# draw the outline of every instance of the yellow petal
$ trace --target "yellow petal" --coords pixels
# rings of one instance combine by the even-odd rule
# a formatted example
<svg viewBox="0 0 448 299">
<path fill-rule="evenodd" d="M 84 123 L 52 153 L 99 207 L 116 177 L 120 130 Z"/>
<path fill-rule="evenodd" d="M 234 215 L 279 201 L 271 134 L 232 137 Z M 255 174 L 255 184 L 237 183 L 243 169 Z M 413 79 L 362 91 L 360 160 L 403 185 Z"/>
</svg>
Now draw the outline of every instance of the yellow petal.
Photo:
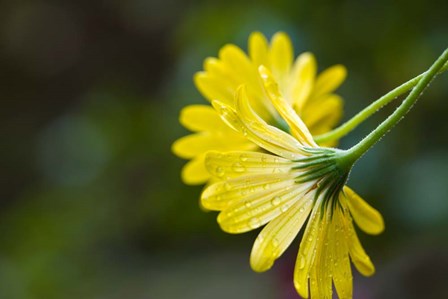
<svg viewBox="0 0 448 299">
<path fill-rule="evenodd" d="M 334 259 L 333 270 L 333 279 L 336 290 L 340 299 L 345 299 L 352 298 L 352 292 L 353 288 L 351 268 L 349 258 L 349 251 L 347 241 L 348 230 L 344 222 L 345 216 L 340 208 L 337 206 L 333 213 L 332 237 L 329 241 L 331 245 Z"/>
<path fill-rule="evenodd" d="M 308 216 L 312 207 L 314 193 L 310 192 L 297 202 L 282 215 L 269 222 L 263 230 L 259 234 L 253 246 L 250 258 L 250 263 L 253 270 L 257 272 L 262 272 L 271 268 L 275 260 L 282 255 L 285 250 L 287 249 L 302 227 Z"/>
<path fill-rule="evenodd" d="M 291 152 L 285 158 L 294 159 L 301 155 L 299 150 L 302 146 L 299 141 L 287 133 L 275 127 L 268 125 L 264 120 L 260 118 L 250 106 L 244 86 L 243 86 L 238 89 L 236 98 L 235 107 L 239 117 L 245 128 L 253 134 L 258 137 L 258 141 L 266 145 L 272 145 L 278 148 L 284 148 L 283 152 Z M 278 152 L 274 152 L 281 156 Z"/>
<path fill-rule="evenodd" d="M 239 114 L 234 109 L 227 105 L 218 101 L 213 101 L 212 103 L 220 116 L 230 127 L 239 132 L 249 140 L 268 151 L 289 159 L 298 159 L 302 156 L 297 152 L 297 148 L 283 140 L 283 136 L 288 142 L 291 139 L 295 140 L 293 137 L 275 128 L 270 127 L 266 129 L 268 125 L 265 123 L 258 126 L 254 130 L 254 123 L 249 129 L 247 126 L 240 118 Z M 237 92 L 241 98 L 240 92 Z M 287 150 L 283 145 L 288 147 Z M 280 141 L 281 145 L 278 145 Z"/>
<path fill-rule="evenodd" d="M 348 237 L 349 251 L 352 261 L 359 272 L 365 276 L 370 276 L 374 274 L 375 268 L 369 257 L 364 250 L 359 240 L 355 230 L 350 220 L 347 225 L 348 231 Z"/>
<path fill-rule="evenodd" d="M 283 118 L 287 123 L 290 128 L 291 132 L 303 145 L 308 146 L 317 146 L 313 139 L 313 138 L 308 129 L 301 119 L 291 107 L 283 98 L 280 93 L 278 86 L 275 81 L 268 69 L 263 66 L 259 66 L 259 72 L 261 77 L 264 83 L 264 88 L 272 103 L 278 112 Z"/>
<path fill-rule="evenodd" d="M 201 155 L 188 162 L 183 168 L 181 174 L 182 180 L 185 184 L 192 185 L 196 185 L 205 183 L 210 177 L 210 175 L 206 169 L 204 165 L 204 155 Z"/>
<path fill-rule="evenodd" d="M 240 151 L 233 151 L 224 153 L 220 152 L 208 152 L 205 160 L 205 164 L 209 172 L 213 175 L 223 179 L 227 179 L 245 175 L 262 174 L 285 173 L 289 172 L 293 164 L 290 160 L 284 159 L 273 155 L 256 152 Z"/>
<path fill-rule="evenodd" d="M 249 197 L 257 195 L 261 196 L 271 190 L 275 190 L 289 186 L 293 183 L 295 175 L 288 173 L 278 173 L 274 174 L 264 174 L 239 177 L 232 179 L 220 181 L 209 185 L 204 190 L 201 196 L 201 201 L 203 206 L 210 210 L 214 210 L 221 211 L 238 202 L 246 200 Z"/>
<path fill-rule="evenodd" d="M 317 97 L 322 95 L 333 91 L 340 86 L 343 81 L 345 80 L 347 72 L 345 67 L 341 65 L 336 65 L 327 69 L 320 74 L 316 80 L 312 96 Z"/>
<path fill-rule="evenodd" d="M 204 63 L 204 66 L 206 78 L 203 77 L 204 72 L 200 73 L 195 80 L 200 87 L 203 94 L 208 94 L 208 100 L 216 99 L 222 101 L 218 97 L 224 98 L 226 103 L 233 107 L 234 101 L 227 101 L 227 96 L 235 94 L 237 88 L 242 84 L 246 84 L 250 98 L 251 104 L 256 111 L 265 119 L 269 121 L 275 113 L 272 106 L 265 99 L 260 82 L 259 82 L 256 64 L 250 61 L 241 49 L 233 45 L 226 45 L 220 52 L 221 60 L 214 58 L 207 58 Z M 211 84 L 211 86 L 201 86 L 206 84 Z M 215 98 L 210 97 L 215 96 Z"/>
<path fill-rule="evenodd" d="M 287 98 L 291 105 L 300 113 L 308 98 L 311 93 L 313 87 L 317 69 L 316 61 L 314 57 L 311 53 L 304 53 L 297 57 L 295 62 L 290 76 L 289 83 L 289 87 L 287 93 Z"/>
<path fill-rule="evenodd" d="M 261 193 L 256 193 L 252 196 L 248 196 L 245 200 L 236 202 L 221 212 L 218 216 L 218 222 L 220 226 L 225 232 L 232 233 L 243 233 L 257 228 L 265 224 L 285 212 L 311 188 L 312 184 L 297 184 L 292 180 L 288 180 L 289 184 L 276 189 L 270 188 Z"/>
<path fill-rule="evenodd" d="M 331 298 L 332 292 L 332 263 L 330 259 L 329 252 L 332 250 L 329 247 L 328 237 L 329 223 L 331 220 L 331 213 L 330 209 L 325 209 L 322 217 L 320 221 L 321 222 L 318 229 L 318 234 L 315 248 L 314 259 L 312 267 L 310 270 L 310 282 L 311 298 Z"/>
<path fill-rule="evenodd" d="M 256 71 L 256 66 L 249 59 L 246 55 L 241 49 L 234 45 L 229 44 L 222 47 L 219 53 L 219 56 L 221 60 L 226 66 L 234 71 L 234 76 L 236 76 L 240 79 L 242 83 L 249 84 L 257 85 L 258 81 Z"/>
<path fill-rule="evenodd" d="M 256 66 L 260 65 L 264 65 L 268 66 L 268 43 L 265 36 L 259 32 L 254 32 L 250 35 L 249 40 L 249 44 L 248 46 L 249 50 L 249 54 L 252 60 L 255 64 Z"/>
<path fill-rule="evenodd" d="M 215 110 L 211 106 L 205 105 L 189 105 L 182 109 L 180 116 L 180 123 L 186 128 L 192 131 L 216 131 L 220 132 L 229 130 L 223 122 Z"/>
<path fill-rule="evenodd" d="M 309 128 L 313 135 L 320 134 L 327 132 L 328 128 L 332 128 L 338 123 L 342 116 L 343 106 L 343 101 L 339 96 L 335 95 L 330 95 L 323 97 L 319 98 L 319 101 L 312 99 L 309 104 L 304 107 L 302 111 L 302 118 Z"/>
<path fill-rule="evenodd" d="M 353 190 L 346 186 L 345 186 L 343 190 L 351 214 L 356 223 L 364 232 L 375 235 L 381 233 L 384 229 L 384 222 L 382 217 L 380 213 L 375 209 L 369 205 L 357 194 Z"/>
<path fill-rule="evenodd" d="M 269 53 L 270 61 L 270 66 L 275 77 L 278 81 L 281 86 L 285 87 L 288 82 L 285 81 L 289 75 L 290 69 L 293 62 L 293 56 L 294 56 L 292 44 L 290 38 L 286 34 L 282 32 L 278 32 L 273 36 L 271 44 L 271 48 Z"/>
<path fill-rule="evenodd" d="M 205 73 L 209 76 L 214 78 L 227 90 L 233 93 L 235 92 L 237 87 L 242 84 L 241 78 L 238 74 L 238 70 L 230 67 L 223 62 L 216 58 L 207 58 L 204 62 L 204 67 Z"/>
<path fill-rule="evenodd" d="M 319 197 L 313 209 L 304 234 L 301 242 L 294 270 L 294 285 L 298 293 L 304 298 L 308 298 L 309 296 L 308 280 L 310 271 L 314 261 L 314 249 L 316 248 L 317 240 L 317 235 L 319 230 L 321 215 L 321 210 L 320 205 L 322 202 L 322 197 Z"/>
<path fill-rule="evenodd" d="M 253 148 L 253 144 L 249 143 L 246 139 L 232 132 L 229 134 L 216 134 L 208 132 L 202 132 L 185 136 L 175 141 L 172 146 L 172 151 L 178 156 L 182 158 L 189 159 L 203 153 L 211 150 L 224 151 L 249 149 Z"/>
<path fill-rule="evenodd" d="M 222 84 L 222 79 L 213 76 L 205 72 L 197 72 L 194 77 L 194 82 L 197 88 L 202 94 L 204 97 L 210 101 L 217 100 L 228 104 L 233 106 L 234 98 L 234 92 L 225 85 Z"/>
</svg>

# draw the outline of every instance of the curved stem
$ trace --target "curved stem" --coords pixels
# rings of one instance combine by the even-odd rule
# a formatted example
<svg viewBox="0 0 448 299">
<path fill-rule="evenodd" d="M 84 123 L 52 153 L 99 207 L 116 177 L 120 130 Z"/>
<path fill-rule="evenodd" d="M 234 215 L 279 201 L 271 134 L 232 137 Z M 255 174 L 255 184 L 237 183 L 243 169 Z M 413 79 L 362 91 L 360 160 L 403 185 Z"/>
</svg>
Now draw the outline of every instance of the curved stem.
<svg viewBox="0 0 448 299">
<path fill-rule="evenodd" d="M 337 128 L 333 130 L 323 134 L 314 137 L 314 139 L 317 143 L 321 143 L 333 140 L 342 138 L 354 129 L 360 124 L 380 109 L 391 102 L 399 96 L 405 93 L 415 86 L 423 77 L 428 72 L 424 72 L 396 88 L 369 105 L 349 120 Z M 438 71 L 441 73 L 448 70 L 448 62 Z"/>
<path fill-rule="evenodd" d="M 390 130 L 394 126 L 405 116 L 416 102 L 425 89 L 431 82 L 448 60 L 448 48 L 443 53 L 423 76 L 407 97 L 397 109 L 373 131 L 370 133 L 356 145 L 346 151 L 345 158 L 354 163 L 357 160 L 366 152 Z"/>
</svg>

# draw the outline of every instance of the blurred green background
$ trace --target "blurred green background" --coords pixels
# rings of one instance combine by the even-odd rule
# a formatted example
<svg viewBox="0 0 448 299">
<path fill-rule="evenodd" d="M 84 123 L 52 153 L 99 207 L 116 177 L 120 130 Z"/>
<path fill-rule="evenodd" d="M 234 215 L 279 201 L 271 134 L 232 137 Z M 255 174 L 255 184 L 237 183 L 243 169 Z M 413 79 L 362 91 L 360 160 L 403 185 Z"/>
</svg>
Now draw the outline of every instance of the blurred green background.
<svg viewBox="0 0 448 299">
<path fill-rule="evenodd" d="M 322 69 L 337 63 L 346 65 L 350 74 L 338 93 L 345 98 L 345 119 L 388 91 L 427 69 L 448 44 L 448 1 L 297 1 L 293 0 L 240 2 L 158 0 L 62 1 L 2 1 L 0 8 L 0 96 L 1 103 L 0 208 L 0 299 L 128 298 L 133 299 L 198 298 L 297 298 L 292 285 L 292 270 L 299 243 L 299 238 L 269 272 L 259 275 L 250 270 L 248 258 L 256 232 L 235 236 L 221 233 L 215 220 L 216 214 L 201 211 L 197 203 L 201 187 L 189 187 L 181 184 L 179 172 L 184 162 L 170 154 L 171 142 L 188 133 L 178 123 L 179 109 L 188 104 L 206 102 L 193 86 L 192 75 L 201 69 L 204 58 L 217 55 L 219 48 L 229 41 L 245 48 L 249 33 L 258 30 L 269 36 L 280 30 L 291 34 L 297 54 L 304 51 L 314 52 Z M 351 174 L 350 185 L 382 212 L 386 222 L 386 231 L 378 237 L 359 235 L 377 268 L 376 276 L 367 279 L 354 272 L 354 298 L 448 298 L 448 78 L 446 74 L 437 79 L 406 119 L 360 161 Z M 342 149 L 352 145 L 394 110 L 393 103 L 342 141 Z"/>
</svg>

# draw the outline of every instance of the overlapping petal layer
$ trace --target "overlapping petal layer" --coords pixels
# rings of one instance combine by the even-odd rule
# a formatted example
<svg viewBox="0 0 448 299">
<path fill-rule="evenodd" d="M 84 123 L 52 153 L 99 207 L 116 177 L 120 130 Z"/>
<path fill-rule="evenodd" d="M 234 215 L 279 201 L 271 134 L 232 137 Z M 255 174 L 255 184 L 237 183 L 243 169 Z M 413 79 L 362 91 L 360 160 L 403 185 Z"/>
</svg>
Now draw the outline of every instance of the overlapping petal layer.
<svg viewBox="0 0 448 299">
<path fill-rule="evenodd" d="M 218 222 L 223 230 L 230 233 L 243 233 L 265 225 L 255 241 L 251 254 L 250 262 L 253 269 L 259 272 L 268 270 L 292 242 L 304 225 L 306 226 L 297 257 L 294 275 L 294 283 L 298 293 L 305 298 L 332 298 L 333 283 L 340 298 L 352 298 L 352 283 L 350 259 L 361 274 L 368 276 L 374 274 L 374 266 L 362 247 L 354 229 L 352 217 L 357 225 L 364 231 L 371 234 L 378 234 L 385 228 L 381 214 L 370 206 L 350 188 L 341 186 L 335 193 L 326 193 L 325 186 L 339 186 L 325 183 L 344 175 L 337 171 L 332 172 L 337 166 L 332 167 L 320 166 L 327 156 L 316 156 L 323 150 L 314 143 L 306 126 L 282 95 L 270 72 L 261 67 L 261 72 L 266 93 L 272 104 L 291 129 L 294 136 L 275 128 L 259 117 L 251 106 L 244 86 L 238 89 L 234 106 L 215 101 L 213 103 L 218 113 L 227 125 L 269 153 L 244 151 L 212 152 L 206 155 L 206 166 L 211 174 L 222 179 L 207 187 L 201 196 L 202 204 L 207 208 L 219 211 Z M 324 149 L 330 153 L 332 149 Z"/>
<path fill-rule="evenodd" d="M 218 58 L 207 58 L 204 62 L 204 70 L 195 74 L 194 81 L 197 88 L 208 101 L 212 102 L 216 100 L 233 109 L 235 108 L 235 94 L 240 85 L 245 85 L 250 104 L 255 113 L 266 122 L 282 130 L 289 130 L 267 96 L 257 68 L 262 65 L 272 73 L 272 78 L 277 82 L 279 91 L 286 102 L 302 117 L 312 134 L 322 134 L 332 129 L 338 122 L 342 114 L 342 100 L 332 93 L 345 79 L 345 69 L 341 66 L 334 66 L 317 75 L 317 66 L 314 56 L 309 53 L 301 54 L 294 62 L 294 52 L 291 41 L 287 35 L 281 32 L 275 34 L 269 43 L 264 35 L 256 31 L 249 37 L 248 46 L 249 55 L 235 45 L 225 45 L 219 52 Z M 232 150 L 255 149 L 256 145 L 252 144 L 239 133 L 229 130 L 211 109 L 207 111 L 206 106 L 194 105 L 184 108 L 181 113 L 180 121 L 186 128 L 195 132 L 196 137 L 189 139 L 184 137 L 173 145 L 173 152 L 180 157 L 191 160 L 185 167 L 182 173 L 183 182 L 190 184 L 203 184 L 211 177 L 205 172 L 205 166 L 199 166 L 207 150 Z"/>
</svg>

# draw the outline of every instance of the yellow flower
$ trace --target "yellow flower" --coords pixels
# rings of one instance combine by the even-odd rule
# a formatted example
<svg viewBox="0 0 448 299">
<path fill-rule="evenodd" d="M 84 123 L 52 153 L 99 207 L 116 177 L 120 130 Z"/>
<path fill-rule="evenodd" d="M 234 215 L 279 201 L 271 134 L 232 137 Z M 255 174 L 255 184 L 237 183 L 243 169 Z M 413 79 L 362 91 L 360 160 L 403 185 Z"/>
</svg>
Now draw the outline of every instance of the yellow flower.
<svg viewBox="0 0 448 299">
<path fill-rule="evenodd" d="M 345 184 L 351 165 L 344 165 L 338 157 L 338 149 L 319 147 L 314 141 L 311 134 L 301 119 L 283 97 L 273 77 L 266 68 L 261 67 L 260 72 L 263 79 L 266 93 L 277 111 L 289 126 L 291 135 L 265 122 L 252 108 L 244 87 L 239 88 L 234 106 L 218 101 L 211 102 L 220 116 L 229 126 L 267 152 L 244 151 L 214 152 L 206 153 L 205 164 L 211 174 L 220 179 L 206 188 L 201 197 L 202 205 L 211 210 L 220 211 L 217 219 L 221 228 L 228 233 L 243 233 L 266 225 L 259 234 L 253 246 L 250 259 L 251 268 L 259 273 L 272 267 L 275 260 L 286 250 L 308 219 L 298 254 L 294 274 L 294 284 L 298 293 L 305 298 L 332 298 L 332 282 L 340 298 L 352 298 L 352 279 L 350 259 L 361 274 L 368 276 L 375 272 L 372 262 L 359 242 L 352 220 L 366 233 L 377 234 L 383 231 L 384 225 L 381 214 L 369 205 Z"/>
<path fill-rule="evenodd" d="M 249 57 L 237 46 L 230 44 L 226 45 L 219 51 L 219 58 L 207 58 L 204 63 L 204 71 L 197 73 L 194 78 L 196 86 L 206 99 L 210 101 L 217 100 L 234 108 L 234 99 L 236 90 L 241 84 L 245 84 L 253 108 L 268 123 L 284 130 L 289 129 L 275 110 L 265 94 L 258 72 L 258 67 L 262 65 L 269 69 L 278 83 L 286 101 L 299 114 L 313 135 L 322 134 L 332 129 L 340 119 L 342 112 L 342 99 L 332 92 L 345 80 L 346 72 L 344 66 L 338 65 L 329 68 L 317 76 L 317 68 L 314 56 L 310 53 L 303 53 L 294 61 L 294 51 L 289 37 L 284 33 L 278 33 L 273 36 L 270 45 L 261 33 L 255 32 L 248 38 Z M 213 108 L 208 105 L 192 105 L 183 109 L 180 118 L 182 125 L 195 133 L 177 140 L 173 145 L 173 152 L 180 157 L 187 159 L 191 159 L 182 170 L 182 180 L 188 184 L 201 184 L 207 182 L 210 177 L 204 165 L 204 158 L 207 151 L 214 150 L 218 151 L 237 150 L 256 150 L 257 146 L 240 134 L 225 127 Z"/>
</svg>

